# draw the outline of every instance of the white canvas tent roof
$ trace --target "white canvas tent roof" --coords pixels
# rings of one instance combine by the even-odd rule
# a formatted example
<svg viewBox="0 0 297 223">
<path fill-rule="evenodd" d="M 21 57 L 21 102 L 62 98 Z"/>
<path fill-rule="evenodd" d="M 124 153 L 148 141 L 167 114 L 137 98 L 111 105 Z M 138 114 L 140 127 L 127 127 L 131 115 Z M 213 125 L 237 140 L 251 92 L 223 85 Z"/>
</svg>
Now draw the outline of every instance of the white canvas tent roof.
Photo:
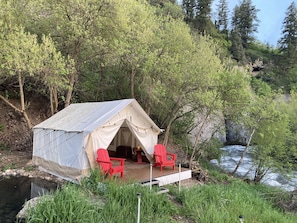
<svg viewBox="0 0 297 223">
<path fill-rule="evenodd" d="M 129 128 L 130 131 L 142 148 L 148 159 L 152 161 L 153 155 L 153 148 L 157 141 L 160 130 L 158 126 L 154 123 L 141 107 L 135 99 L 125 99 L 113 101 L 80 103 L 78 104 L 72 104 L 43 122 L 33 127 L 33 164 L 38 166 L 43 170 L 66 179 L 71 179 L 75 180 L 88 173 L 89 168 L 95 167 L 96 152 L 98 148 L 108 148 L 114 138 L 121 127 Z"/>
</svg>

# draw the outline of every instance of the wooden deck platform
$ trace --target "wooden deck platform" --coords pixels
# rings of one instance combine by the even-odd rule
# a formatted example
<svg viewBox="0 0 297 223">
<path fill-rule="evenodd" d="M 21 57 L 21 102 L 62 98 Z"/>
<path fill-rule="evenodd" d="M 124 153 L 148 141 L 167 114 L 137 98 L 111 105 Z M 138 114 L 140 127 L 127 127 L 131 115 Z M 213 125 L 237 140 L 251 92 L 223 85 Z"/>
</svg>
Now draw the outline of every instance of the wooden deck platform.
<svg viewBox="0 0 297 223">
<path fill-rule="evenodd" d="M 140 164 L 129 159 L 128 158 L 125 162 L 124 181 L 134 181 L 139 182 L 150 181 L 151 170 L 152 168 L 152 179 L 158 180 L 159 182 L 159 186 L 163 186 L 163 185 L 175 183 L 180 181 L 192 178 L 192 173 L 190 169 L 180 168 L 176 165 L 175 170 L 172 170 L 172 167 L 163 167 L 162 173 L 159 167 L 153 167 L 151 168 L 149 163 L 144 163 Z"/>
</svg>

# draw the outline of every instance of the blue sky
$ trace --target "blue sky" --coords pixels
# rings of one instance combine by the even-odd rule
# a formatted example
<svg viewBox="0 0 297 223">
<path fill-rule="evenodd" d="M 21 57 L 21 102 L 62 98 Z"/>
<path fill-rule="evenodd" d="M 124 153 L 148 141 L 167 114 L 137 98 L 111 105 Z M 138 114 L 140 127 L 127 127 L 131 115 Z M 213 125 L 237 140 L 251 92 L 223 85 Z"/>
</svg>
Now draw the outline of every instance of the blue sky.
<svg viewBox="0 0 297 223">
<path fill-rule="evenodd" d="M 281 36 L 282 27 L 282 23 L 285 17 L 285 13 L 290 4 L 294 1 L 293 0 L 252 0 L 252 4 L 258 9 L 261 10 L 257 14 L 259 20 L 260 20 L 258 28 L 258 33 L 254 33 L 256 38 L 263 43 L 268 43 L 276 47 L 277 43 Z M 229 20 L 233 12 L 234 6 L 239 4 L 242 0 L 227 0 L 229 6 L 230 16 Z M 215 12 L 217 8 L 218 0 L 214 0 L 213 3 L 214 8 L 213 12 Z M 294 0 L 295 4 L 297 5 L 297 0 Z"/>
</svg>

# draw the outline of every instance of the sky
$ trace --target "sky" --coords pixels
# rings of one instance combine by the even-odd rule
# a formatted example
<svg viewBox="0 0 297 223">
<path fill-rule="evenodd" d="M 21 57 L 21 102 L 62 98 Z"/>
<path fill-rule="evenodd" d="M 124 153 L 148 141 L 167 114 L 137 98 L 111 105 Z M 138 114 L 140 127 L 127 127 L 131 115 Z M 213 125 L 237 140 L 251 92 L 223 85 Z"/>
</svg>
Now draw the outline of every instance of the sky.
<svg viewBox="0 0 297 223">
<path fill-rule="evenodd" d="M 283 26 L 283 19 L 284 21 L 286 11 L 289 6 L 293 1 L 293 0 L 252 0 L 252 4 L 257 8 L 255 9 L 261 10 L 257 14 L 258 19 L 260 20 L 258 28 L 258 33 L 255 33 L 255 38 L 261 42 L 265 44 L 267 43 L 272 46 L 277 47 L 277 41 L 281 38 L 281 34 Z M 229 7 L 230 15 L 229 22 L 235 6 L 240 4 L 241 0 L 227 0 Z M 216 11 L 219 0 L 213 0 L 213 12 Z M 294 1 L 297 7 L 297 0 L 294 0 Z"/>
</svg>

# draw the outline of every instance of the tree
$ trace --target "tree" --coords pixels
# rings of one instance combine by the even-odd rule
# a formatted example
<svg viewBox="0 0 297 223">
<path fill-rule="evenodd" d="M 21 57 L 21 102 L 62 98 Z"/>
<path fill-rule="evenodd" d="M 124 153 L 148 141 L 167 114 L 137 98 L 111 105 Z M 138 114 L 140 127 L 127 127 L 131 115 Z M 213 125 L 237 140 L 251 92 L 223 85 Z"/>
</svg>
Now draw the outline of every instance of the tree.
<svg viewBox="0 0 297 223">
<path fill-rule="evenodd" d="M 68 75 L 72 73 L 74 68 L 73 61 L 68 59 L 68 60 L 63 57 L 61 53 L 56 50 L 54 43 L 50 37 L 42 36 L 42 42 L 40 45 L 40 52 L 42 52 L 41 58 L 41 65 L 38 70 L 39 77 L 41 82 L 45 84 L 48 88 L 51 112 L 52 115 L 58 111 L 59 100 L 58 93 L 62 94 L 63 91 L 67 90 L 68 86 Z"/>
<path fill-rule="evenodd" d="M 209 34 L 212 29 L 213 25 L 213 24 L 210 18 L 211 16 L 211 6 L 212 0 L 183 0 L 183 8 L 185 12 L 186 16 L 185 17 L 185 21 L 191 25 L 192 25 L 192 27 L 198 31 L 198 33 L 203 35 L 205 34 Z"/>
<path fill-rule="evenodd" d="M 40 51 L 36 35 L 31 35 L 30 33 L 26 33 L 23 28 L 13 27 L 13 29 L 8 31 L 1 41 L 3 44 L 0 48 L 2 54 L 1 63 L 1 68 L 9 74 L 7 75 L 16 76 L 18 81 L 20 100 L 21 108 L 13 107 L 22 114 L 26 120 L 29 128 L 33 128 L 31 122 L 28 117 L 26 112 L 24 86 L 26 77 L 33 76 L 35 75 L 37 70 L 40 66 Z M 5 102 L 9 102 L 8 101 L 1 97 Z M 13 105 L 9 103 L 10 107 Z"/>
<path fill-rule="evenodd" d="M 296 169 L 297 164 L 296 159 L 297 161 L 297 146 L 296 148 L 297 142 L 297 95 L 295 91 L 291 91 L 290 95 L 283 95 L 278 99 L 279 103 L 280 112 L 281 112 L 288 115 L 289 123 L 290 134 L 287 136 L 286 141 L 286 150 L 285 155 L 282 159 L 284 163 L 283 167 L 287 168 L 287 170 Z"/>
<path fill-rule="evenodd" d="M 226 34 L 227 36 L 228 32 L 228 15 L 229 13 L 228 8 L 228 4 L 227 0 L 219 0 L 219 3 L 217 5 L 217 19 L 215 23 L 215 24 L 219 31 Z"/>
<path fill-rule="evenodd" d="M 195 28 L 199 31 L 197 32 L 203 35 L 205 34 L 209 34 L 209 30 L 211 30 L 211 26 L 213 26 L 213 22 L 212 24 L 210 17 L 211 17 L 211 6 L 212 0 L 198 0 L 197 5 L 197 13 L 193 23 Z"/>
<path fill-rule="evenodd" d="M 203 156 L 202 154 L 207 154 L 207 151 L 203 151 L 208 147 L 205 147 L 211 140 L 214 135 L 220 132 L 224 131 L 224 119 L 233 120 L 238 120 L 242 112 L 242 107 L 246 107 L 249 102 L 250 98 L 250 93 L 249 86 L 250 80 L 249 76 L 245 73 L 235 69 L 229 69 L 225 67 L 218 75 L 218 80 L 217 84 L 211 87 L 212 97 L 207 96 L 209 97 L 203 100 L 203 102 L 198 105 L 199 109 L 197 109 L 196 117 L 200 117 L 200 121 L 198 124 L 198 130 L 195 134 L 195 138 L 196 137 L 191 156 L 190 161 L 192 161 L 196 155 Z M 211 134 L 211 138 L 202 139 L 203 132 L 205 131 L 205 127 L 209 121 L 212 123 L 212 127 L 208 128 L 208 132 L 212 133 Z"/>
<path fill-rule="evenodd" d="M 232 44 L 230 48 L 230 51 L 233 57 L 238 63 L 243 65 L 246 64 L 247 61 L 245 53 L 245 50 L 242 44 L 242 40 L 239 35 L 238 30 L 232 30 L 231 33 L 231 37 L 230 37 Z"/>
<path fill-rule="evenodd" d="M 287 158 L 285 158 L 287 154 L 294 154 L 292 147 L 287 147 L 286 141 L 290 135 L 289 122 L 288 115 L 280 110 L 279 100 L 276 100 L 277 97 L 265 83 L 260 81 L 256 84 L 255 95 L 249 105 L 245 110 L 246 114 L 241 119 L 245 126 L 249 131 L 248 141 L 239 161 L 232 174 L 236 173 L 244 158 L 249 149 L 253 155 L 255 165 L 254 180 L 256 182 L 260 182 L 269 170 L 284 171 L 286 167 L 289 167 Z"/>
<path fill-rule="evenodd" d="M 281 73 L 284 80 L 284 86 L 286 87 L 286 91 L 290 92 L 290 87 L 288 87 L 288 85 L 292 86 L 291 79 L 296 79 L 297 74 L 294 71 L 294 67 L 297 62 L 297 9 L 294 2 L 293 1 L 287 9 L 286 13 L 286 17 L 284 18 L 283 25 L 282 35 L 283 35 L 278 42 L 279 43 L 279 47 L 281 54 L 282 54 L 280 63 L 279 63 L 282 67 L 283 68 Z"/>
<path fill-rule="evenodd" d="M 31 11 L 34 11 L 30 20 L 30 25 L 28 22 L 28 28 L 37 34 L 41 38 L 42 34 L 50 35 L 53 40 L 58 51 L 60 51 L 64 57 L 69 57 L 74 62 L 75 68 L 70 76 L 68 76 L 69 86 L 66 91 L 64 105 L 68 106 L 70 103 L 74 94 L 75 88 L 79 81 L 82 74 L 81 70 L 89 57 L 96 56 L 96 59 L 102 53 L 108 52 L 106 44 L 111 44 L 111 42 L 103 40 L 105 36 L 110 36 L 112 31 L 112 26 L 108 29 L 106 29 L 106 22 L 110 25 L 112 21 L 107 18 L 113 18 L 113 1 L 104 1 L 90 0 L 86 1 L 74 0 L 69 1 L 45 0 L 37 0 L 33 2 L 36 7 L 32 7 Z M 83 50 L 87 48 L 92 49 L 92 47 L 97 50 L 96 55 L 89 55 Z M 94 50 L 90 52 L 94 53 Z"/>
<path fill-rule="evenodd" d="M 118 3 L 115 7 L 117 11 L 117 21 L 119 25 L 117 32 L 117 49 L 114 50 L 117 54 L 118 64 L 121 68 L 121 75 L 124 75 L 126 80 L 130 82 L 128 84 L 128 89 L 130 89 L 128 97 L 137 98 L 137 93 L 143 91 L 142 94 L 146 94 L 145 89 L 141 89 L 138 87 L 143 85 L 143 81 L 148 79 L 145 75 L 151 75 L 145 72 L 147 60 L 155 53 L 152 51 L 156 50 L 153 45 L 154 44 L 156 32 L 159 27 L 159 23 L 157 20 L 154 9 L 150 5 L 138 3 L 137 1 L 122 1 L 122 3 Z"/>
<path fill-rule="evenodd" d="M 182 6 L 185 13 L 185 19 L 186 23 L 191 23 L 194 19 L 196 15 L 196 0 L 183 0 L 182 2 Z"/>
<path fill-rule="evenodd" d="M 271 100 L 264 97 L 265 102 L 261 100 L 261 103 L 265 105 L 265 111 L 261 111 L 262 116 L 259 122 L 259 127 L 255 133 L 252 140 L 253 146 L 252 152 L 256 166 L 254 177 L 254 182 L 260 182 L 267 173 L 271 169 L 275 171 L 282 171 L 287 173 L 292 169 L 290 169 L 292 161 L 296 157 L 288 157 L 288 154 L 292 155 L 297 152 L 294 152 L 294 148 L 288 145 L 287 141 L 291 134 L 290 128 L 289 117 L 287 112 L 282 112 L 279 107 L 279 104 L 284 102 L 275 99 L 275 97 Z M 290 161 L 288 160 L 293 159 Z"/>
<path fill-rule="evenodd" d="M 242 0 L 242 1 L 239 6 L 235 6 L 233 15 L 231 23 L 232 25 L 232 31 L 236 30 L 238 33 L 242 41 L 242 44 L 244 49 L 248 48 L 249 43 L 253 41 L 254 40 L 253 33 L 257 32 L 258 23 L 259 21 L 257 17 L 257 13 L 259 10 L 254 6 L 252 4 L 251 0 Z"/>
</svg>

